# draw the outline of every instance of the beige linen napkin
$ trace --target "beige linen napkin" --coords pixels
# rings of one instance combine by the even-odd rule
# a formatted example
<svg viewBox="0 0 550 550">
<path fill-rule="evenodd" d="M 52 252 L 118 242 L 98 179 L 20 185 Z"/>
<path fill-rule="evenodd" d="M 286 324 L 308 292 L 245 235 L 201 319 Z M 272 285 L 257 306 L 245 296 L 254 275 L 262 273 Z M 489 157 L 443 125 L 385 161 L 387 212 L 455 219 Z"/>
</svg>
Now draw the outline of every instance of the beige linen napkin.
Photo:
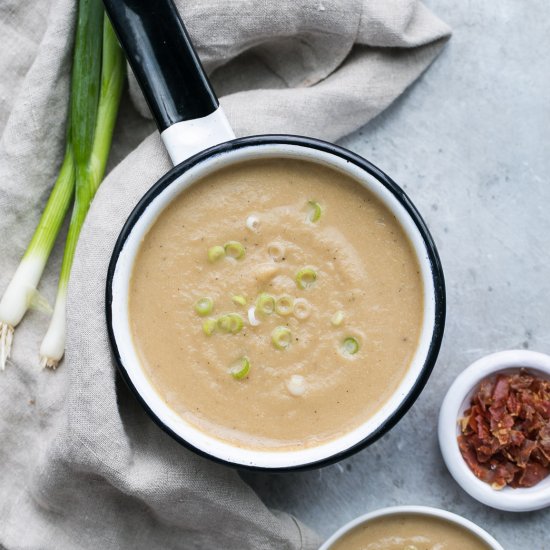
<svg viewBox="0 0 550 550">
<path fill-rule="evenodd" d="M 174 442 L 151 422 L 119 379 L 112 361 L 105 326 L 104 301 L 106 271 L 113 245 L 125 219 L 140 197 L 171 165 L 156 133 L 148 137 L 109 174 L 94 201 L 81 236 L 72 273 L 68 311 L 68 341 L 66 358 L 56 373 L 39 370 L 37 350 L 48 320 L 31 312 L 16 330 L 12 361 L 0 376 L 0 544 L 11 549 L 104 549 L 143 548 L 306 549 L 318 547 L 318 537 L 288 514 L 269 510 L 233 470 L 199 458 Z M 333 140 L 358 128 L 390 104 L 436 57 L 449 35 L 449 29 L 417 0 L 209 0 L 177 3 L 237 135 L 268 132 L 300 133 Z M 5 288 L 32 233 L 61 160 L 67 104 L 75 3 L 69 0 L 3 1 L 0 5 L 0 129 L 0 292 Z M 118 128 L 114 156 L 131 149 L 136 139 L 127 125 L 136 124 L 136 114 L 125 117 L 126 127 Z M 61 249 L 59 245 L 40 288 L 52 300 Z M 148 115 L 133 80 L 130 93 L 141 112 Z"/>
</svg>

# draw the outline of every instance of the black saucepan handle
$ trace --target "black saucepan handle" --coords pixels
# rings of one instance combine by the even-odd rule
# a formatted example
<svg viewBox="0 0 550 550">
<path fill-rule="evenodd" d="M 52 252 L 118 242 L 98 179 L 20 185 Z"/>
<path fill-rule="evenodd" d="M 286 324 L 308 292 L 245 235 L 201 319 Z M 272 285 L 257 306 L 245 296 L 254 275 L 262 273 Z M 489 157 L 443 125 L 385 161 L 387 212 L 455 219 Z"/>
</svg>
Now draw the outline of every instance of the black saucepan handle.
<svg viewBox="0 0 550 550">
<path fill-rule="evenodd" d="M 104 0 L 105 8 L 161 133 L 175 123 L 204 117 L 214 112 L 218 107 L 218 101 L 172 0 Z"/>
</svg>

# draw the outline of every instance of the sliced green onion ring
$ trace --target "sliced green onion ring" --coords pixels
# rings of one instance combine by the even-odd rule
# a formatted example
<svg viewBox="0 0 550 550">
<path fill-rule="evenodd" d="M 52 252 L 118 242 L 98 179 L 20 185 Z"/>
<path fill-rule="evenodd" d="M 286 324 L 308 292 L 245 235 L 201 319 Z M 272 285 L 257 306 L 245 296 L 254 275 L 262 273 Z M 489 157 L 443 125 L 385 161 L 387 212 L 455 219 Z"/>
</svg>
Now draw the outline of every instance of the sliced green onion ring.
<svg viewBox="0 0 550 550">
<path fill-rule="evenodd" d="M 244 322 L 242 316 L 236 313 L 232 313 L 228 315 L 230 320 L 230 333 L 235 334 L 241 331 L 244 325 Z"/>
<path fill-rule="evenodd" d="M 251 231 L 254 232 L 258 232 L 260 228 L 260 220 L 258 216 L 253 214 L 252 214 L 247 217 L 246 223 L 246 227 Z"/>
<path fill-rule="evenodd" d="M 341 325 L 343 322 L 345 318 L 345 314 L 343 311 L 339 310 L 332 315 L 331 320 L 331 324 L 336 327 Z"/>
<path fill-rule="evenodd" d="M 230 374 L 232 375 L 234 379 L 240 380 L 244 378 L 249 374 L 250 368 L 250 362 L 248 357 L 244 356 L 238 360 L 229 370 Z"/>
<path fill-rule="evenodd" d="M 285 257 L 286 249 L 281 243 L 273 242 L 268 245 L 268 249 L 267 249 L 269 256 L 274 260 L 272 261 L 278 262 L 282 261 Z"/>
<path fill-rule="evenodd" d="M 265 293 L 261 293 L 258 297 L 256 303 L 256 310 L 264 314 L 269 315 L 273 313 L 275 309 L 275 299 L 272 295 Z"/>
<path fill-rule="evenodd" d="M 254 306 L 249 308 L 247 314 L 249 322 L 251 326 L 257 326 L 260 324 L 260 320 L 257 319 L 255 315 L 256 308 Z"/>
<path fill-rule="evenodd" d="M 292 335 L 290 329 L 284 326 L 277 326 L 272 332 L 271 337 L 273 345 L 279 350 L 283 350 L 289 347 L 291 340 Z"/>
<path fill-rule="evenodd" d="M 309 208 L 308 217 L 307 215 L 307 220 L 315 224 L 320 219 L 322 212 L 321 207 L 319 203 L 313 200 L 309 200 L 307 204 Z"/>
<path fill-rule="evenodd" d="M 241 331 L 244 325 L 243 319 L 240 314 L 234 313 L 224 315 L 220 316 L 217 321 L 217 327 L 221 332 L 235 334 Z"/>
<path fill-rule="evenodd" d="M 345 354 L 350 355 L 355 355 L 359 350 L 359 343 L 357 339 L 353 337 L 348 337 L 344 339 L 342 346 L 342 350 Z"/>
<path fill-rule="evenodd" d="M 245 248 L 240 242 L 236 241 L 229 241 L 224 245 L 224 249 L 226 256 L 233 258 L 238 260 L 243 258 L 245 255 Z"/>
<path fill-rule="evenodd" d="M 212 335 L 215 331 L 217 326 L 217 322 L 216 319 L 208 318 L 203 321 L 202 327 L 204 334 L 208 336 Z"/>
<path fill-rule="evenodd" d="M 203 316 L 209 315 L 212 312 L 214 305 L 212 298 L 208 297 L 203 297 L 198 300 L 195 304 L 195 310 L 198 315 Z"/>
<path fill-rule="evenodd" d="M 313 286 L 317 279 L 317 274 L 314 268 L 306 267 L 299 270 L 296 275 L 296 283 L 299 288 L 304 289 L 309 288 Z"/>
<path fill-rule="evenodd" d="M 293 308 L 293 312 L 295 317 L 300 320 L 304 320 L 308 318 L 311 312 L 311 307 L 309 303 L 306 299 L 302 298 L 298 298 L 294 300 Z"/>
<path fill-rule="evenodd" d="M 307 388 L 306 382 L 304 377 L 300 375 L 292 375 L 287 383 L 287 388 L 292 395 L 298 397 L 304 394 Z"/>
<path fill-rule="evenodd" d="M 239 305 L 244 306 L 246 305 L 246 298 L 242 295 L 233 295 L 231 299 L 235 305 Z"/>
<path fill-rule="evenodd" d="M 213 263 L 220 259 L 224 257 L 226 253 L 224 247 L 223 247 L 219 245 L 211 246 L 208 250 L 208 257 L 209 261 Z"/>
<path fill-rule="evenodd" d="M 294 298 L 289 295 L 282 295 L 277 298 L 275 302 L 275 312 L 282 316 L 286 316 L 292 313 L 293 309 L 294 302 Z"/>
<path fill-rule="evenodd" d="M 229 315 L 223 315 L 217 318 L 217 329 L 221 332 L 225 333 L 229 333 L 230 332 L 231 322 L 228 316 Z"/>
</svg>

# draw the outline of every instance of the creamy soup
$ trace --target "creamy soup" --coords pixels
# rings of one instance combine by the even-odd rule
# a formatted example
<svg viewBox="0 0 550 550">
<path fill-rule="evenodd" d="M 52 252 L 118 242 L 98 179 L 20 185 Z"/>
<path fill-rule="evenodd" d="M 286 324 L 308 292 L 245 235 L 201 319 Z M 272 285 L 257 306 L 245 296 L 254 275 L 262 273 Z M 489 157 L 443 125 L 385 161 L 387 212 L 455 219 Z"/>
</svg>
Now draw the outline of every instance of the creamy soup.
<svg viewBox="0 0 550 550">
<path fill-rule="evenodd" d="M 331 545 L 330 550 L 491 550 L 488 545 L 478 537 L 460 526 L 442 519 L 430 516 L 414 514 L 401 514 L 377 518 L 357 527 L 348 533 L 341 540 Z"/>
<path fill-rule="evenodd" d="M 145 371 L 160 397 L 187 422 L 220 439 L 250 449 L 294 449 L 321 444 L 355 428 L 371 417 L 391 396 L 406 373 L 418 343 L 423 319 L 423 287 L 419 266 L 412 246 L 391 211 L 352 178 L 309 161 L 271 159 L 248 161 L 225 168 L 200 180 L 174 200 L 150 228 L 137 254 L 130 287 L 129 314 L 134 342 Z"/>
</svg>

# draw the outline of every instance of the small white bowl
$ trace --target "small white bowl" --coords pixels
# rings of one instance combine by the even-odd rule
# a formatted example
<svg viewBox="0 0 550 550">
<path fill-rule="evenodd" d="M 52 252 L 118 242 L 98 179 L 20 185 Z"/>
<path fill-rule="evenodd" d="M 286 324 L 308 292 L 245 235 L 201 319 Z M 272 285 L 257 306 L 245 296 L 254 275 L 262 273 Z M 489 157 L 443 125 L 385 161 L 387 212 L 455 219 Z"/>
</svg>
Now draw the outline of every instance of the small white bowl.
<svg viewBox="0 0 550 550">
<path fill-rule="evenodd" d="M 436 508 L 423 506 L 395 506 L 381 509 L 368 513 L 357 518 L 346 524 L 337 531 L 321 546 L 319 550 L 330 550 L 334 543 L 338 542 L 341 538 L 356 527 L 374 519 L 400 514 L 419 515 L 424 516 L 437 517 L 459 526 L 467 531 L 476 535 L 483 541 L 493 550 L 504 550 L 502 546 L 488 533 L 474 523 L 456 514 Z"/>
<path fill-rule="evenodd" d="M 550 378 L 550 356 L 540 353 L 524 350 L 511 350 L 492 354 L 478 360 L 463 371 L 455 380 L 449 389 L 443 401 L 439 416 L 438 434 L 441 451 L 446 465 L 456 482 L 471 496 L 484 504 L 500 510 L 515 512 L 524 512 L 536 510 L 550 506 L 550 475 L 532 488 L 515 488 L 506 487 L 501 490 L 495 490 L 475 476 L 461 455 L 457 440 L 460 431 L 458 420 L 469 406 L 472 395 L 482 380 L 499 372 L 517 372 L 520 367 L 524 367 L 534 374 L 544 378 Z"/>
</svg>

